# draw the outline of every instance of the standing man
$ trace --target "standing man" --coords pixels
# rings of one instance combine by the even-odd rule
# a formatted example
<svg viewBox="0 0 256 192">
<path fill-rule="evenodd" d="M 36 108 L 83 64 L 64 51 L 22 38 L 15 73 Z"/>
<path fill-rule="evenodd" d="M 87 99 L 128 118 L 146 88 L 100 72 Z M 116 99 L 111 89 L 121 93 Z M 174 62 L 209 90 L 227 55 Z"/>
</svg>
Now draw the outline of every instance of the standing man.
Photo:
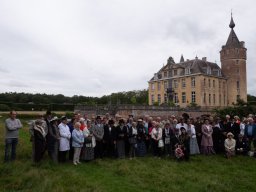
<svg viewBox="0 0 256 192">
<path fill-rule="evenodd" d="M 67 153 L 70 149 L 70 141 L 71 135 L 70 130 L 67 124 L 67 118 L 66 116 L 62 116 L 61 118 L 61 122 L 58 126 L 60 135 L 59 148 L 59 161 L 61 162 L 65 162 L 66 160 Z"/>
<path fill-rule="evenodd" d="M 255 125 L 254 121 L 252 117 L 249 117 L 248 120 L 248 124 L 246 125 L 245 126 L 244 136 L 248 142 L 249 150 L 251 151 L 253 147 L 252 148 L 252 144 L 255 148 L 256 144 L 256 123 Z"/>
<path fill-rule="evenodd" d="M 95 158 L 99 158 L 102 159 L 103 157 L 103 145 L 104 129 L 104 125 L 102 124 L 101 117 L 99 116 L 97 116 L 95 124 L 92 127 L 92 131 L 94 136 L 96 140 L 95 154 Z"/>
<path fill-rule="evenodd" d="M 7 162 L 11 160 L 12 161 L 16 159 L 16 147 L 18 143 L 19 131 L 20 128 L 22 128 L 22 125 L 19 119 L 16 119 L 16 115 L 18 114 L 14 110 L 10 112 L 10 118 L 6 119 L 5 124 L 6 129 L 5 142 L 5 156 L 4 161 Z M 10 149 L 11 151 L 11 158 L 10 155 Z"/>
</svg>

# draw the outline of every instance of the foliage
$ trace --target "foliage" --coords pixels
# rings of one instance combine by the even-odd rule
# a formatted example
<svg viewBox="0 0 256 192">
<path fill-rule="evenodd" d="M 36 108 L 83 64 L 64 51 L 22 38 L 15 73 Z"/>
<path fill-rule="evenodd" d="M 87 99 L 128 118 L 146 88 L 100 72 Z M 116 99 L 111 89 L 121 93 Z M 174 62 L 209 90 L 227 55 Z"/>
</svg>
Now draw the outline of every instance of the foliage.
<svg viewBox="0 0 256 192">
<path fill-rule="evenodd" d="M 40 94 L 20 93 L 13 92 L 7 93 L 0 93 L 0 103 L 4 106 L 2 107 L 6 106 L 10 108 L 3 108 L 6 110 L 13 109 L 17 110 L 38 111 L 52 110 L 65 111 L 72 111 L 75 105 L 79 104 L 95 106 L 98 105 L 106 105 L 127 104 L 131 104 L 138 105 L 136 104 L 147 105 L 148 103 L 148 90 L 139 90 L 137 91 L 133 91 L 113 93 L 110 95 L 105 95 L 101 97 L 90 97 L 74 95 L 75 96 L 69 97 L 65 96 L 61 94 L 55 95 Z"/>
<path fill-rule="evenodd" d="M 169 101 L 168 104 L 170 107 L 175 107 L 176 106 L 174 102 L 173 101 Z"/>
<path fill-rule="evenodd" d="M 256 96 L 255 96 L 248 94 L 247 97 L 247 102 L 251 105 L 256 106 Z"/>
<path fill-rule="evenodd" d="M 152 104 L 155 106 L 159 106 L 159 101 L 158 103 L 157 101 Z"/>
<path fill-rule="evenodd" d="M 214 109 L 215 115 L 220 117 L 223 118 L 228 114 L 232 117 L 234 117 L 236 115 L 240 117 L 245 117 L 249 115 L 247 114 L 255 114 L 256 112 L 256 108 L 248 103 L 247 103 L 242 100 L 238 100 L 236 104 L 232 106 L 218 109 Z"/>
<path fill-rule="evenodd" d="M 74 114 L 73 112 L 68 112 L 64 115 L 69 119 L 73 118 Z"/>
<path fill-rule="evenodd" d="M 187 106 L 190 108 L 192 108 L 197 109 L 201 107 L 197 104 L 198 103 L 193 102 L 192 102 Z"/>
<path fill-rule="evenodd" d="M 238 156 L 228 160 L 221 155 L 207 156 L 200 155 L 191 157 L 189 162 L 177 162 L 171 158 L 156 159 L 151 156 L 132 160 L 126 159 L 119 160 L 115 159 L 109 159 L 97 160 L 90 162 L 83 162 L 78 166 L 74 166 L 71 161 L 64 164 L 53 164 L 46 153 L 42 162 L 34 165 L 31 161 L 31 151 L 32 145 L 29 138 L 28 124 L 21 118 L 24 127 L 20 132 L 19 144 L 17 147 L 17 161 L 6 164 L 0 163 L 0 181 L 1 191 L 90 191 L 94 192 L 109 191 L 133 191 L 137 192 L 142 191 L 148 191 L 152 192 L 163 191 L 189 191 L 193 192 L 204 191 L 221 191 L 225 192 L 232 191 L 255 191 L 256 168 L 255 159 L 250 157 Z M 3 132 L 3 121 L 0 122 L 0 140 L 3 140 L 4 133 Z M 4 145 L 2 141 L 0 144 L 0 150 L 4 152 Z M 0 159 L 3 159 L 3 153 L 0 153 Z"/>
<path fill-rule="evenodd" d="M 9 106 L 5 104 L 0 104 L 0 111 L 10 111 L 11 110 Z"/>
</svg>

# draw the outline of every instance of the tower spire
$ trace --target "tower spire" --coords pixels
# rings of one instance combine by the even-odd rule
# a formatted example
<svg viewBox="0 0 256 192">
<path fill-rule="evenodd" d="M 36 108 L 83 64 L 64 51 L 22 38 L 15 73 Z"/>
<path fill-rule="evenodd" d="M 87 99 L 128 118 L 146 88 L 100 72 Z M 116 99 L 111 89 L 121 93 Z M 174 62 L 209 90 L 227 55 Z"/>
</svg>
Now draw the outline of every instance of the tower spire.
<svg viewBox="0 0 256 192">
<path fill-rule="evenodd" d="M 231 20 L 229 26 L 232 30 L 235 26 L 235 22 L 234 24 L 232 13 L 232 9 L 231 11 Z"/>
</svg>

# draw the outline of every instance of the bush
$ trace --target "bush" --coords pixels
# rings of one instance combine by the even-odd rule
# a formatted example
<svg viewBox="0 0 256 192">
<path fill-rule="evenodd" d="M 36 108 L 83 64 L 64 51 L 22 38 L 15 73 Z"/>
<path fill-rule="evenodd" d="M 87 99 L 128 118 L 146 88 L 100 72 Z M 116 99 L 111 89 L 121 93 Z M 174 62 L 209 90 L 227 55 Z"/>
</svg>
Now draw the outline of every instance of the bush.
<svg viewBox="0 0 256 192">
<path fill-rule="evenodd" d="M 10 111 L 11 110 L 9 106 L 5 104 L 0 104 L 0 111 Z"/>
</svg>

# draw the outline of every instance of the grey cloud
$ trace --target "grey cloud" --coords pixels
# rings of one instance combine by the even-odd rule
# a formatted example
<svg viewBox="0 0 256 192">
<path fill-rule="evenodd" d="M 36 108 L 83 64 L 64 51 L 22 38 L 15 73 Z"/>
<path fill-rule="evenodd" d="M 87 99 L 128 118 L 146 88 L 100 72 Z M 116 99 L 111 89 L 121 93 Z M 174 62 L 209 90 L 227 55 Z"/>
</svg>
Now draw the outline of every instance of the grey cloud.
<svg viewBox="0 0 256 192">
<path fill-rule="evenodd" d="M 200 19 L 198 22 L 198 18 L 193 18 L 193 16 L 189 17 L 186 16 L 182 17 L 175 17 L 171 19 L 170 19 L 169 23 L 166 27 L 165 39 L 166 38 L 168 38 L 179 39 L 177 40 L 186 44 L 191 44 L 195 46 L 196 44 L 200 44 L 201 42 L 210 41 L 208 40 L 213 39 L 216 37 L 216 33 L 210 28 L 207 29 L 200 25 Z"/>
<path fill-rule="evenodd" d="M 27 84 L 17 80 L 10 80 L 7 84 L 8 86 L 13 87 L 23 88 L 27 88 L 30 86 L 28 85 Z"/>
</svg>

